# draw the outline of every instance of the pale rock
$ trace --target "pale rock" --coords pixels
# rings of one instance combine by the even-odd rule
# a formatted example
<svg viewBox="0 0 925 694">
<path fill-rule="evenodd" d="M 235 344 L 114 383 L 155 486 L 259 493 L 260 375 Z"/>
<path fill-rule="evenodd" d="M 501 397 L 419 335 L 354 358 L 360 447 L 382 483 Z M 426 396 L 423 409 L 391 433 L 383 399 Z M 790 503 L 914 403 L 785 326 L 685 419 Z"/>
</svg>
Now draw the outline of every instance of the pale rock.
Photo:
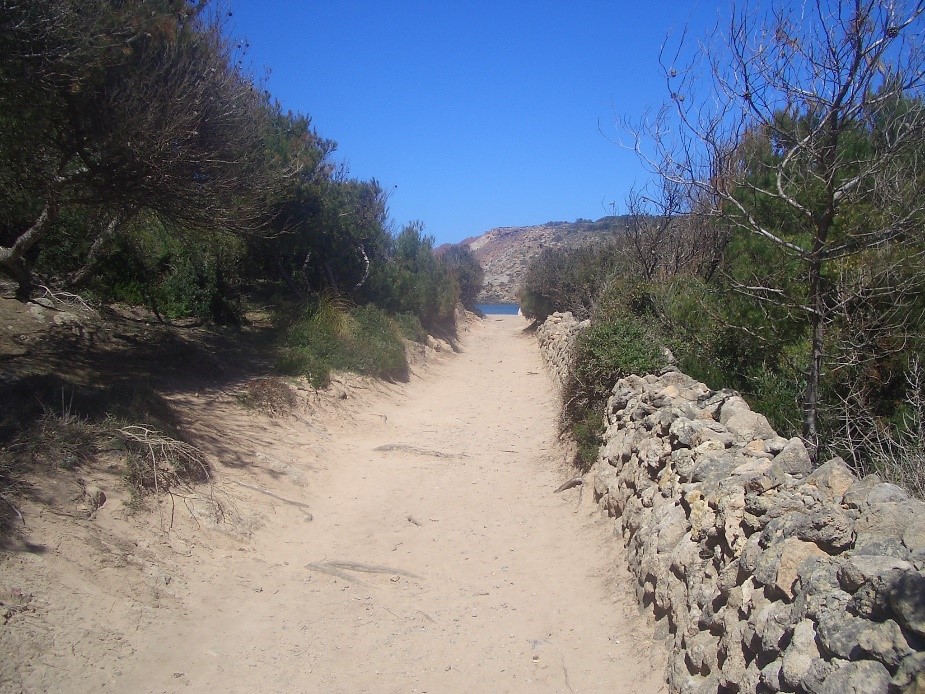
<svg viewBox="0 0 925 694">
<path fill-rule="evenodd" d="M 723 395 L 729 393 L 721 403 L 719 411 L 719 420 L 722 424 L 726 424 L 734 415 L 746 412 L 751 412 L 751 408 L 744 399 L 733 391 L 721 391 L 718 395 Z"/>
<path fill-rule="evenodd" d="M 716 516 L 714 511 L 710 509 L 701 492 L 698 490 L 686 494 L 685 499 L 689 506 L 689 521 L 691 525 L 691 539 L 697 542 L 715 533 Z"/>
<path fill-rule="evenodd" d="M 813 622 L 805 618 L 794 627 L 791 641 L 784 654 L 782 662 L 782 678 L 785 684 L 792 689 L 796 689 L 809 672 L 812 665 L 820 656 L 816 641 L 816 634 Z"/>
<path fill-rule="evenodd" d="M 900 579 L 895 582 L 890 593 L 890 604 L 900 621 L 906 628 L 925 638 L 925 571 L 905 572 Z"/>
<path fill-rule="evenodd" d="M 925 503 L 917 500 L 901 500 L 872 503 L 863 510 L 856 523 L 857 534 L 894 539 L 901 542 L 907 528 L 917 519 L 925 519 Z M 878 485 L 878 489 L 885 485 Z"/>
<path fill-rule="evenodd" d="M 735 476 L 748 477 L 756 477 L 768 474 L 772 466 L 769 458 L 755 460 L 751 459 L 732 470 L 731 474 Z"/>
<path fill-rule="evenodd" d="M 920 651 L 905 658 L 899 666 L 892 680 L 891 684 L 896 690 L 905 694 L 925 694 L 925 651 Z"/>
<path fill-rule="evenodd" d="M 902 660 L 913 653 L 898 624 L 892 618 L 882 622 L 866 621 L 866 626 L 857 634 L 858 644 L 863 652 L 881 662 L 894 672 Z"/>
<path fill-rule="evenodd" d="M 837 457 L 828 461 L 815 470 L 805 479 L 804 483 L 815 487 L 821 491 L 826 499 L 833 502 L 840 502 L 844 495 L 853 484 L 858 480 L 841 458 Z"/>
<path fill-rule="evenodd" d="M 793 587 L 799 576 L 799 571 L 804 562 L 814 557 L 827 557 L 826 553 L 813 543 L 805 542 L 795 538 L 789 538 L 784 541 L 774 585 L 785 594 L 787 598 L 792 600 L 794 596 Z"/>
<path fill-rule="evenodd" d="M 774 457 L 773 454 L 769 453 L 765 441 L 761 439 L 756 439 L 751 441 L 742 448 L 742 453 L 747 456 L 761 458 L 770 460 Z M 733 474 L 740 474 L 742 473 L 736 472 Z"/>
<path fill-rule="evenodd" d="M 780 436 L 776 436 L 765 439 L 765 443 L 766 449 L 770 454 L 775 455 L 781 452 L 787 444 L 788 439 Z"/>
<path fill-rule="evenodd" d="M 859 636 L 869 625 L 869 621 L 838 610 L 831 610 L 819 615 L 817 629 L 820 644 L 826 653 L 833 657 L 837 657 L 847 660 L 856 660 L 862 657 L 863 653 L 858 641 Z"/>
<path fill-rule="evenodd" d="M 803 442 L 800 438 L 794 437 L 789 440 L 784 448 L 774 457 L 772 463 L 786 474 L 809 474 L 812 469 L 812 462 Z"/>
<path fill-rule="evenodd" d="M 782 679 L 782 662 L 779 658 L 767 664 L 761 669 L 759 681 L 764 687 L 765 691 L 774 692 L 780 692 L 783 684 Z"/>
<path fill-rule="evenodd" d="M 771 438 L 777 435 L 764 415 L 748 411 L 737 411 L 723 423 L 736 438 L 742 441 L 749 441 L 760 438 Z"/>
<path fill-rule="evenodd" d="M 913 567 L 909 562 L 891 556 L 858 554 L 851 554 L 845 561 L 838 571 L 839 582 L 843 589 L 852 593 L 858 590 L 861 586 L 870 581 L 894 570 L 911 571 Z"/>
<path fill-rule="evenodd" d="M 688 667 L 691 673 L 706 675 L 716 670 L 719 639 L 708 631 L 699 631 L 694 635 L 685 639 L 685 645 Z"/>
<path fill-rule="evenodd" d="M 747 538 L 742 526 L 745 506 L 745 490 L 740 487 L 735 487 L 727 494 L 722 497 L 719 502 L 719 516 L 723 524 L 723 535 L 735 558 L 741 556 Z"/>
<path fill-rule="evenodd" d="M 902 542 L 910 551 L 914 555 L 925 555 L 925 515 L 920 515 L 907 525 L 902 535 Z"/>
<path fill-rule="evenodd" d="M 850 508 L 860 508 L 867 504 L 867 498 L 874 487 L 882 483 L 881 477 L 874 473 L 859 479 L 850 486 L 843 496 L 842 502 Z"/>
<path fill-rule="evenodd" d="M 890 673 L 880 662 L 865 660 L 856 662 L 850 662 L 829 674 L 818 691 L 819 694 L 887 694 L 890 681 Z"/>
</svg>

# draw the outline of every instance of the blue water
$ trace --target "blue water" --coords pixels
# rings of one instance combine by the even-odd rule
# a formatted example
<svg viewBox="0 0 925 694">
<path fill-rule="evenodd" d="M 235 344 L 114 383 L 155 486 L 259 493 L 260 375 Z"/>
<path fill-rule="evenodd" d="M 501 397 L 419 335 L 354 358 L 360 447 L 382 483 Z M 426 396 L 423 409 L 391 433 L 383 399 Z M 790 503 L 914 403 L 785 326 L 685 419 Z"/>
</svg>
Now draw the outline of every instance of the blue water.
<svg viewBox="0 0 925 694">
<path fill-rule="evenodd" d="M 515 304 L 476 304 L 476 308 L 478 309 L 487 315 L 517 315 L 519 308 L 519 306 Z"/>
</svg>

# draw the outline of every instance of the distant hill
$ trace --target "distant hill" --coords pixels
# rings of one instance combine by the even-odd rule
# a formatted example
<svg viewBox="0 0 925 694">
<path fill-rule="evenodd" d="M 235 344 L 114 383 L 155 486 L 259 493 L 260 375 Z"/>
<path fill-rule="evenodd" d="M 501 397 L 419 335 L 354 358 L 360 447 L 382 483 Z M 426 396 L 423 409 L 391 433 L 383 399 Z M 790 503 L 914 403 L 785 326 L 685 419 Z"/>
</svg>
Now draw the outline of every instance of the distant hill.
<svg viewBox="0 0 925 694">
<path fill-rule="evenodd" d="M 550 222 L 536 226 L 495 228 L 479 236 L 466 239 L 459 244 L 469 247 L 485 271 L 484 286 L 478 301 L 485 303 L 517 303 L 517 293 L 522 287 L 525 274 L 530 261 L 547 248 L 569 248 L 605 242 L 624 233 L 626 226 L 626 217 L 608 216 L 596 221 L 580 220 L 573 222 Z"/>
</svg>

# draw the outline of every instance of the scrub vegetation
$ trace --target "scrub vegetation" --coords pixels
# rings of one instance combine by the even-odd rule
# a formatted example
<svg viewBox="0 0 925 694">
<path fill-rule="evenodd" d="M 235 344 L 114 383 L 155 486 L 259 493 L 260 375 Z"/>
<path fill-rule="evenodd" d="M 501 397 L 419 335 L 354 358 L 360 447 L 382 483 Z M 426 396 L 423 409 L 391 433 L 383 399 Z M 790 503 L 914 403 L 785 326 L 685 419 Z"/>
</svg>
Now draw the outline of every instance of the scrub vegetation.
<svg viewBox="0 0 925 694">
<path fill-rule="evenodd" d="M 457 303 L 473 301 L 481 286 L 481 269 L 465 248 L 435 254 L 433 240 L 417 222 L 395 231 L 388 215 L 388 196 L 377 180 L 358 180 L 334 159 L 336 144 L 316 131 L 309 115 L 284 111 L 260 82 L 243 69 L 245 46 L 232 43 L 223 23 L 227 12 L 205 0 L 0 0 L 0 276 L 22 302 L 68 296 L 88 307 L 131 306 L 164 327 L 197 325 L 230 332 L 247 327 L 249 312 L 275 316 L 276 341 L 265 345 L 281 376 L 306 376 L 315 387 L 325 385 L 333 368 L 390 379 L 407 378 L 404 339 L 424 341 L 428 333 L 453 337 Z M 293 405 L 283 381 L 254 379 L 240 402 L 281 414 Z M 27 403 L 22 414 L 6 413 L 5 441 L 16 440 L 34 419 L 34 407 Z M 162 486 L 144 467 L 131 477 L 139 488 Z M 0 483 L 6 483 L 18 461 L 0 462 Z M 197 465 L 176 467 L 176 476 L 202 472 Z M 63 375 L 63 391 L 74 392 L 75 386 Z"/>
<path fill-rule="evenodd" d="M 821 1 L 799 17 L 791 4 L 775 3 L 764 16 L 742 7 L 734 10 L 720 41 L 664 48 L 661 61 L 670 99 L 639 123 L 625 123 L 640 157 L 656 175 L 655 184 L 627 196 L 628 232 L 599 251 L 541 256 L 528 273 L 522 306 L 538 319 L 555 310 L 569 310 L 595 325 L 579 340 L 578 382 L 583 390 L 569 416 L 582 427 L 599 419 L 604 396 L 597 375 L 658 369 L 657 348 L 669 348 L 681 369 L 713 386 L 739 389 L 785 435 L 800 435 L 819 462 L 839 454 L 862 472 L 876 471 L 921 493 L 923 476 L 922 366 L 925 349 L 925 271 L 922 229 L 925 224 L 925 18 L 922 4 L 860 0 L 851 3 Z"/>
</svg>

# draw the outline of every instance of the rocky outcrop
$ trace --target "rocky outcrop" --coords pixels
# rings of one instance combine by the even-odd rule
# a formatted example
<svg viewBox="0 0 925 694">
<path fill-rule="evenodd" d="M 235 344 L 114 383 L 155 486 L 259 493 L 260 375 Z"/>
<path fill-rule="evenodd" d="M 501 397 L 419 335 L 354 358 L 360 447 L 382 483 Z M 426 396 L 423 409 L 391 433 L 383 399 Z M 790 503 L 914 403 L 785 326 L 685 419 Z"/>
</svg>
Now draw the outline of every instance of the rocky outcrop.
<svg viewBox="0 0 925 694">
<path fill-rule="evenodd" d="M 585 329 L 590 326 L 590 321 L 578 322 L 571 312 L 557 313 L 549 316 L 537 330 L 537 337 L 541 350 L 541 354 L 545 364 L 561 394 L 568 380 L 574 358 L 575 342 L 578 335 Z"/>
<path fill-rule="evenodd" d="M 580 220 L 576 222 L 549 222 L 541 225 L 521 227 L 501 227 L 489 230 L 479 236 L 466 239 L 459 244 L 471 250 L 484 270 L 483 288 L 478 300 L 485 303 L 516 303 L 529 263 L 545 249 L 569 248 L 606 242 L 625 228 L 627 222 L 621 217 L 605 217 L 595 222 Z"/>
<path fill-rule="evenodd" d="M 667 676 L 673 692 L 798 692 L 831 693 L 925 691 L 925 503 L 872 475 L 859 480 L 840 458 L 833 459 L 814 469 L 800 439 L 784 439 L 734 391 L 715 391 L 681 373 L 671 370 L 660 376 L 628 377 L 617 382 L 606 408 L 606 428 L 599 458 L 591 471 L 596 498 L 623 537 L 639 600 L 653 610 L 659 630 L 672 644 Z"/>
</svg>

